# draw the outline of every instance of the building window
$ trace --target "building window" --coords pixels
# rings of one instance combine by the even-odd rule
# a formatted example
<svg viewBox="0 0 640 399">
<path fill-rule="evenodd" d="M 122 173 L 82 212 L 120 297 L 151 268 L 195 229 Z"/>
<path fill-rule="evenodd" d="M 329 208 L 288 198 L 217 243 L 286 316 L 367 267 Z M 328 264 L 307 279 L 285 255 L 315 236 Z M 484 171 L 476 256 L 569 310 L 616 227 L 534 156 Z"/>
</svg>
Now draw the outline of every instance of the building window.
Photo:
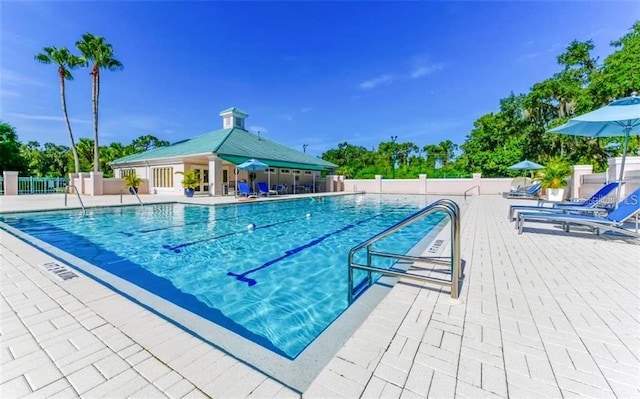
<svg viewBox="0 0 640 399">
<path fill-rule="evenodd" d="M 236 118 L 235 121 L 235 126 L 239 128 L 242 128 L 243 126 L 243 120 L 239 118 Z"/>
<path fill-rule="evenodd" d="M 289 174 L 292 172 L 288 169 L 281 169 L 280 172 L 282 174 Z"/>
<path fill-rule="evenodd" d="M 153 186 L 161 188 L 173 188 L 174 184 L 173 183 L 173 167 L 167 167 L 163 168 L 152 168 L 153 180 Z"/>
<path fill-rule="evenodd" d="M 268 174 L 275 174 L 276 172 L 274 168 L 268 168 L 265 172 Z"/>
<path fill-rule="evenodd" d="M 123 178 L 129 175 L 135 175 L 136 173 L 135 169 L 122 169 L 120 173 L 121 177 L 122 178 Z"/>
<path fill-rule="evenodd" d="M 306 175 L 310 175 L 313 173 L 310 171 L 305 171 L 304 174 Z"/>
<path fill-rule="evenodd" d="M 231 116 L 225 116 L 224 119 L 224 127 L 231 127 L 232 123 L 232 119 Z"/>
<path fill-rule="evenodd" d="M 301 173 L 301 171 L 299 170 L 295 170 L 292 172 L 296 175 L 300 175 Z"/>
</svg>

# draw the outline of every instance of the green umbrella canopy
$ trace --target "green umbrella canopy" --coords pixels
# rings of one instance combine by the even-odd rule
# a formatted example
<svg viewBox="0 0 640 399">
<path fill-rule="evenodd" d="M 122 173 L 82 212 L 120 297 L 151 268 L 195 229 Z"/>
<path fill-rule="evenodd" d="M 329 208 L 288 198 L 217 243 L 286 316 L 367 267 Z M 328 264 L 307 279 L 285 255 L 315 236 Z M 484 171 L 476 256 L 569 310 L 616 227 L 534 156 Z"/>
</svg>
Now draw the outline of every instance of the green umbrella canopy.
<svg viewBox="0 0 640 399">
<path fill-rule="evenodd" d="M 533 170 L 542 169 L 545 167 L 544 166 L 534 162 L 528 160 L 524 160 L 516 164 L 509 166 L 508 169 L 519 170 Z"/>
</svg>

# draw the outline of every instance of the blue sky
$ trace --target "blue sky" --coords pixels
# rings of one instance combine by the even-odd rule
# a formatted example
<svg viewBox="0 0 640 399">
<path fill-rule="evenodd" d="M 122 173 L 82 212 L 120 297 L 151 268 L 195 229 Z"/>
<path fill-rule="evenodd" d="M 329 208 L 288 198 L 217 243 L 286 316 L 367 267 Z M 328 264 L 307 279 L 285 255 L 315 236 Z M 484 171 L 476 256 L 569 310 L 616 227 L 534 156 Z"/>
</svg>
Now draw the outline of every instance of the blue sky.
<svg viewBox="0 0 640 399">
<path fill-rule="evenodd" d="M 282 2 L 0 2 L 0 119 L 15 126 L 22 142 L 33 140 L 69 145 L 61 113 L 56 67 L 38 64 L 32 57 L 45 46 L 72 47 L 85 31 L 107 38 L 125 69 L 120 72 L 105 72 L 101 77 L 100 118 L 100 144 L 118 141 L 125 144 L 145 133 L 173 142 L 221 128 L 220 111 L 234 105 L 250 114 L 245 126 L 271 139 L 301 150 L 304 143 L 315 156 L 343 141 L 371 148 L 397 134 L 399 143 L 410 141 L 422 146 L 449 139 L 460 145 L 480 115 L 498 110 L 499 100 L 513 91 L 519 94 L 557 71 L 556 58 L 573 39 L 593 39 L 601 60 L 612 51 L 609 43 L 626 33 L 640 15 L 640 2 L 603 2 Z M 75 137 L 92 137 L 89 70 L 78 70 L 67 88 L 68 106 Z"/>
</svg>

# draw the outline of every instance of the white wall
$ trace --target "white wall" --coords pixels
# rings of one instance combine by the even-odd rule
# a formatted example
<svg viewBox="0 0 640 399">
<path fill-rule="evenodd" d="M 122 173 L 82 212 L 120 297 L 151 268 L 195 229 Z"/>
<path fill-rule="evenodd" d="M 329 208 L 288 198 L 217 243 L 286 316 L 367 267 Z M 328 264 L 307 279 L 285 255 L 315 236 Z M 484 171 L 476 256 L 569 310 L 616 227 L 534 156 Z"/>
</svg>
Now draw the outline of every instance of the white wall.
<svg viewBox="0 0 640 399">
<path fill-rule="evenodd" d="M 512 178 L 481 178 L 479 174 L 474 174 L 473 178 L 427 179 L 426 175 L 422 175 L 417 179 L 394 179 L 396 180 L 382 179 L 381 175 L 373 179 L 344 179 L 344 189 L 346 192 L 363 191 L 370 193 L 409 194 L 432 194 L 455 195 L 463 195 L 467 190 L 469 194 L 499 194 L 510 190 Z"/>
</svg>

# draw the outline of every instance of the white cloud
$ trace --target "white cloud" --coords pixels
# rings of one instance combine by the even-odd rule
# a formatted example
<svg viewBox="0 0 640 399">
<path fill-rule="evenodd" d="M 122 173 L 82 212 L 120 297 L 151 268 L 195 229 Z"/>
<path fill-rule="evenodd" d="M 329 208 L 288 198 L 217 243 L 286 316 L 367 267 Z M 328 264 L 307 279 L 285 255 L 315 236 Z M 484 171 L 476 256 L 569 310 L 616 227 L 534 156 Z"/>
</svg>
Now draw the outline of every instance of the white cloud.
<svg viewBox="0 0 640 399">
<path fill-rule="evenodd" d="M 372 79 L 360 83 L 359 88 L 363 90 L 371 90 L 382 85 L 388 85 L 399 81 L 417 79 L 426 76 L 444 68 L 442 63 L 429 63 L 427 55 L 417 55 L 410 58 L 407 63 L 410 65 L 410 69 L 403 72 L 384 74 Z"/>
<path fill-rule="evenodd" d="M 415 79 L 430 74 L 443 68 L 442 64 L 435 64 L 431 65 L 424 65 L 416 67 L 413 71 L 410 76 L 411 79 Z"/>
<path fill-rule="evenodd" d="M 279 117 L 287 121 L 293 121 L 294 117 L 292 114 L 283 114 Z"/>
<path fill-rule="evenodd" d="M 42 115 L 38 115 L 19 113 L 9 113 L 8 115 L 15 118 L 27 120 L 44 121 L 50 121 L 63 122 L 64 118 L 61 116 Z M 70 121 L 74 123 L 82 123 L 91 124 L 92 122 L 91 120 L 87 120 L 81 119 L 70 118 Z"/>
<path fill-rule="evenodd" d="M 4 89 L 3 88 L 0 92 L 0 96 L 5 97 L 21 97 L 21 94 L 15 91 L 8 90 Z"/>
<path fill-rule="evenodd" d="M 395 79 L 392 75 L 386 74 L 373 79 L 362 82 L 359 86 L 361 89 L 368 90 L 374 89 L 375 87 L 380 85 L 383 84 L 390 84 Z"/>
<path fill-rule="evenodd" d="M 2 82 L 3 86 L 23 86 L 25 85 L 41 87 L 51 87 L 51 84 L 25 76 L 10 70 L 5 69 L 1 69 L 0 74 L 2 77 Z"/>
<path fill-rule="evenodd" d="M 268 132 L 268 130 L 266 127 L 259 125 L 251 125 L 253 126 L 249 126 L 248 130 L 252 132 L 259 132 L 263 134 Z"/>
<path fill-rule="evenodd" d="M 530 52 L 532 53 L 527 53 L 520 56 L 517 59 L 518 62 L 524 62 L 529 61 L 542 56 L 542 53 L 538 52 Z"/>
<path fill-rule="evenodd" d="M 303 108 L 299 111 L 302 113 L 306 113 L 312 110 L 312 108 L 310 107 L 307 107 Z"/>
</svg>

